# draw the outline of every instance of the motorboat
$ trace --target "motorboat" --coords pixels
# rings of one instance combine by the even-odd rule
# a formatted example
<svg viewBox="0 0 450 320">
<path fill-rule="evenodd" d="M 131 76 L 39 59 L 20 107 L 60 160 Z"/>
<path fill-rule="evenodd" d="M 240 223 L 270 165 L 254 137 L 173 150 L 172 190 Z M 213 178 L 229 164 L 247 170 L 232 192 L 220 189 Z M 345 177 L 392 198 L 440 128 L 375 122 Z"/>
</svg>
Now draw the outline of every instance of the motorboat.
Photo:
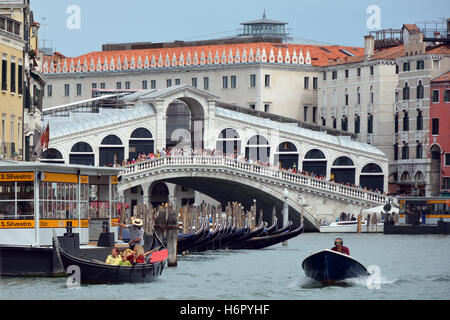
<svg viewBox="0 0 450 320">
<path fill-rule="evenodd" d="M 323 233 L 357 233 L 358 221 L 339 221 L 337 222 L 333 222 L 328 225 L 320 226 L 319 232 Z M 376 224 L 367 224 L 366 220 L 361 221 L 361 232 L 378 232 L 383 233 L 384 227 L 384 223 L 380 222 Z"/>
<path fill-rule="evenodd" d="M 306 276 L 311 278 L 324 284 L 332 284 L 351 278 L 356 278 L 369 276 L 367 268 L 354 258 L 348 255 L 328 249 L 325 249 L 312 254 L 303 260 L 302 267 L 305 272 Z"/>
</svg>

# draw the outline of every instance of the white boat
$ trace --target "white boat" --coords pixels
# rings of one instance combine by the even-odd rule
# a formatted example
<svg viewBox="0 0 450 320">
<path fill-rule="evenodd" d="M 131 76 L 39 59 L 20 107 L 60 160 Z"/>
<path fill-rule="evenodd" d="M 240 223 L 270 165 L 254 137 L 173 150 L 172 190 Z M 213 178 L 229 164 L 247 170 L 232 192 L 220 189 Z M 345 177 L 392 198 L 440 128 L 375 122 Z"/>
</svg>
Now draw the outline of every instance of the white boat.
<svg viewBox="0 0 450 320">
<path fill-rule="evenodd" d="M 328 225 L 321 226 L 319 230 L 322 233 L 356 233 L 357 231 L 358 221 L 339 221 L 337 222 L 333 222 Z M 380 232 L 382 233 L 384 229 L 384 223 L 378 222 L 376 225 L 370 224 L 367 227 L 367 221 L 361 221 L 361 232 Z"/>
</svg>

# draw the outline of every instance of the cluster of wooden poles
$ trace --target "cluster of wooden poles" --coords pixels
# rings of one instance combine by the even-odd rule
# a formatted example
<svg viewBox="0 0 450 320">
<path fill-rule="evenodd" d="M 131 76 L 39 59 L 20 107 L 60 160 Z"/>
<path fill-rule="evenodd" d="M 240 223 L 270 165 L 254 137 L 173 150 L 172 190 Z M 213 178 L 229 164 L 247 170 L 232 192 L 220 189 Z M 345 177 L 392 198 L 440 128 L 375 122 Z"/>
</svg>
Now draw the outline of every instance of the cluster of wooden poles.
<svg viewBox="0 0 450 320">
<path fill-rule="evenodd" d="M 143 204 L 135 205 L 133 216 L 142 219 L 144 223 L 143 227 L 145 234 L 153 236 L 153 231 L 165 244 L 169 252 L 168 266 L 177 266 L 177 254 L 185 254 L 191 251 L 203 251 L 213 249 L 236 249 L 257 248 L 277 243 L 269 237 L 278 237 L 282 233 L 284 238 L 290 229 L 291 225 L 281 229 L 276 229 L 276 211 L 273 207 L 272 218 L 272 225 L 267 229 L 267 223 L 262 222 L 263 213 L 261 209 L 258 215 L 255 203 L 249 210 L 245 210 L 242 204 L 237 202 L 227 204 L 223 212 L 222 207 L 203 203 L 199 206 L 187 205 L 177 209 L 169 203 L 155 207 Z M 254 242 L 243 247 L 242 241 L 256 239 L 269 242 Z M 121 213 L 121 221 L 125 220 L 124 213 Z M 291 237 L 295 236 L 302 232 L 298 230 Z M 241 240 L 241 246 L 236 243 Z M 118 238 L 121 239 L 121 233 Z"/>
</svg>

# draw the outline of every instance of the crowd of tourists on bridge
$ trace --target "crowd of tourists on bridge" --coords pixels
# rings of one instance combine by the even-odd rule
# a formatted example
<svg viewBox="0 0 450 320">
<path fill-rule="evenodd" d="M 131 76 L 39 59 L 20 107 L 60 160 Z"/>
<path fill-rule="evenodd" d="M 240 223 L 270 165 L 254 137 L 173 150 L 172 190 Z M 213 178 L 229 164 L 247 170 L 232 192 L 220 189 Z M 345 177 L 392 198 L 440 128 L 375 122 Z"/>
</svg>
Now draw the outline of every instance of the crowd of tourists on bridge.
<svg viewBox="0 0 450 320">
<path fill-rule="evenodd" d="M 254 160 L 236 152 L 232 153 L 224 153 L 221 151 L 214 149 L 212 150 L 196 148 L 164 148 L 160 150 L 158 149 L 153 153 L 139 153 L 137 159 L 133 159 L 123 160 L 121 164 L 117 163 L 114 165 L 110 164 L 109 167 L 124 167 L 138 163 L 165 157 L 184 157 L 201 156 L 222 157 L 226 157 L 232 159 L 236 159 L 237 161 L 255 164 L 291 173 L 311 177 L 319 180 L 323 180 L 340 184 L 366 191 L 374 192 L 380 194 L 386 195 L 386 193 L 376 189 L 375 190 L 361 186 L 357 186 L 348 182 L 344 183 L 336 182 L 333 178 L 329 179 L 325 176 L 320 175 L 304 170 L 298 170 L 295 161 L 290 168 L 283 168 L 280 162 L 273 165 L 271 163 L 258 160 Z"/>
</svg>

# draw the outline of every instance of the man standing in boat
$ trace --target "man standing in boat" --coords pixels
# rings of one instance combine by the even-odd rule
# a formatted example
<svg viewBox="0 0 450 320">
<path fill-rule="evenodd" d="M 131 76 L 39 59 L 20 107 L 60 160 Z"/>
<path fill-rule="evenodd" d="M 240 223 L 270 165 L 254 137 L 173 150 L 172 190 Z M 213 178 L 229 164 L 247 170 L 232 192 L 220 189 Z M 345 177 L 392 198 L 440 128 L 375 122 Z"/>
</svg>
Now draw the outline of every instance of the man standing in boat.
<svg viewBox="0 0 450 320">
<path fill-rule="evenodd" d="M 348 247 L 344 246 L 343 247 L 343 242 L 342 238 L 336 238 L 334 242 L 334 246 L 335 245 L 331 250 L 348 255 L 350 255 Z"/>
<path fill-rule="evenodd" d="M 129 225 L 124 224 L 120 223 L 118 225 L 123 228 L 127 228 L 129 230 L 130 234 L 130 240 L 129 245 L 131 250 L 133 250 L 135 246 L 139 244 L 143 247 L 144 245 L 144 231 L 142 227 L 144 222 L 140 219 L 136 219 L 138 218 L 131 217 L 131 224 Z"/>
</svg>

